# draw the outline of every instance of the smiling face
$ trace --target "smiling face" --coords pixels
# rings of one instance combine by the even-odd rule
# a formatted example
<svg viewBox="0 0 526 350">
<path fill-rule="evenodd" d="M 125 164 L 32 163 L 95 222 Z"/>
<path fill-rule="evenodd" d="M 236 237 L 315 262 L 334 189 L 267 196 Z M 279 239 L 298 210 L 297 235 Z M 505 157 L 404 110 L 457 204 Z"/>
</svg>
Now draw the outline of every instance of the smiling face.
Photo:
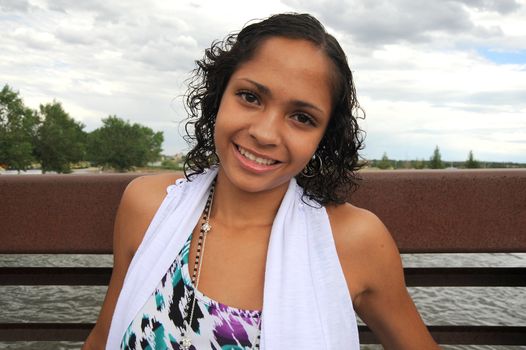
<svg viewBox="0 0 526 350">
<path fill-rule="evenodd" d="M 330 118 L 332 105 L 331 86 L 331 62 L 322 50 L 307 40 L 272 37 L 263 42 L 250 60 L 242 64 L 232 75 L 224 91 L 217 116 L 214 135 L 216 151 L 220 161 L 220 174 L 224 174 L 231 183 L 244 191 L 255 192 L 286 188 L 290 179 L 299 173 L 310 160 L 323 136 Z"/>
</svg>

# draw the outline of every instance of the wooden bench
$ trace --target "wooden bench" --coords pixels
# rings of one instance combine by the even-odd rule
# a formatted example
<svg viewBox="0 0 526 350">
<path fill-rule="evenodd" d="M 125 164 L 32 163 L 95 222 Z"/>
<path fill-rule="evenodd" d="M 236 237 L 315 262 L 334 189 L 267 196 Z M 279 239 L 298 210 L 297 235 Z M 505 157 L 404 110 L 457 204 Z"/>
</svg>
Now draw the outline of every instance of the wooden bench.
<svg viewBox="0 0 526 350">
<path fill-rule="evenodd" d="M 526 252 L 526 170 L 447 171 L 398 171 L 364 172 L 362 186 L 352 199 L 353 204 L 372 210 L 383 220 L 392 233 L 402 253 L 467 253 Z M 113 220 L 123 189 L 137 174 L 113 174 L 109 175 L 46 175 L 0 176 L 0 254 L 111 254 Z M 488 286 L 526 287 L 526 267 L 416 268 L 405 268 L 407 286 L 442 287 Z M 26 285 L 37 286 L 59 285 L 90 286 L 106 286 L 109 280 L 111 267 L 0 267 L 0 286 Z M 526 320 L 521 326 L 504 326 L 458 325 L 452 326 L 428 325 L 434 338 L 441 344 L 506 345 L 526 345 Z M 15 341 L 83 341 L 92 327 L 92 323 L 34 323 L 24 322 L 0 322 L 0 342 Z M 361 343 L 376 344 L 376 339 L 366 326 L 360 326 Z"/>
</svg>

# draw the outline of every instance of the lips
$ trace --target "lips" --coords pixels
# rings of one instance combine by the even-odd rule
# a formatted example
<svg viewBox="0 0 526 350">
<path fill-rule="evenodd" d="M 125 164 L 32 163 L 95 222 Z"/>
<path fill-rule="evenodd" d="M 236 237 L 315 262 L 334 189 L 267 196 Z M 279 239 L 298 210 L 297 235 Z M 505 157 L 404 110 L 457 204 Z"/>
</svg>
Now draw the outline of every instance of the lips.
<svg viewBox="0 0 526 350">
<path fill-rule="evenodd" d="M 244 148 L 236 144 L 232 144 L 235 157 L 237 158 L 241 167 L 247 171 L 257 174 L 262 174 L 274 170 L 282 164 L 282 162 L 264 155 L 255 153 Z"/>
<path fill-rule="evenodd" d="M 254 154 L 238 145 L 236 145 L 236 147 L 240 154 L 244 157 L 260 165 L 267 166 L 269 166 L 278 163 L 278 161 L 273 159 L 267 158 L 262 157 Z"/>
</svg>

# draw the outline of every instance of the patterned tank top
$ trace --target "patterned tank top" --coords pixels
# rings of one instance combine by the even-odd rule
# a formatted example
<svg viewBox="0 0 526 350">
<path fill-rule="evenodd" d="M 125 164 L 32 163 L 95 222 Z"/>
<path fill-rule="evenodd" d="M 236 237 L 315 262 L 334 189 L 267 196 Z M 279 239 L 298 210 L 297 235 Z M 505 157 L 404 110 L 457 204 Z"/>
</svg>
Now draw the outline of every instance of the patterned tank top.
<svg viewBox="0 0 526 350">
<path fill-rule="evenodd" d="M 196 300 L 190 334 L 192 341 L 191 350 L 246 350 L 251 349 L 260 330 L 260 323 L 261 311 L 239 309 L 225 305 L 209 298 L 193 287 L 188 267 L 189 252 L 191 240 L 191 235 L 174 261 L 146 303 L 138 313 L 127 329 L 121 343 L 121 350 L 156 349 L 180 349 L 180 341 L 185 330 L 184 321 L 186 314 L 185 309 L 195 293 Z"/>
</svg>

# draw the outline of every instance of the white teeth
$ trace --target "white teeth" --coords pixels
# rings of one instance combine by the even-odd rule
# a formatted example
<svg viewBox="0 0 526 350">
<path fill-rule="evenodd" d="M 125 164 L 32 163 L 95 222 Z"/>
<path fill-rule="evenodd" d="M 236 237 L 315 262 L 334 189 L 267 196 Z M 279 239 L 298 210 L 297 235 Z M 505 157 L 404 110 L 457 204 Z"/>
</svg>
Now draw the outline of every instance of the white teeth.
<svg viewBox="0 0 526 350">
<path fill-rule="evenodd" d="M 276 163 L 276 160 L 266 159 L 258 157 L 244 149 L 239 146 L 238 145 L 238 149 L 239 151 L 242 155 L 250 160 L 262 165 L 271 165 Z"/>
</svg>

